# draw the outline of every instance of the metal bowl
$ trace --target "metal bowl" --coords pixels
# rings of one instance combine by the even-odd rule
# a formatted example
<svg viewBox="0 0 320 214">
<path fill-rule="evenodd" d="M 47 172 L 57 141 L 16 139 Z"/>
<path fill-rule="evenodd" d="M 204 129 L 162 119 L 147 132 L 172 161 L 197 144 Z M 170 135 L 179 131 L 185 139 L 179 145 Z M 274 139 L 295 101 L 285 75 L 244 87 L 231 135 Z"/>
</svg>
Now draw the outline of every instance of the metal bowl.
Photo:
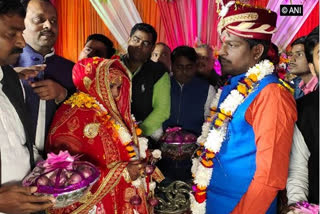
<svg viewBox="0 0 320 214">
<path fill-rule="evenodd" d="M 162 157 L 165 158 L 175 160 L 184 160 L 191 159 L 192 156 L 194 152 L 198 146 L 197 146 L 196 142 L 183 142 L 185 143 L 177 142 L 169 142 L 171 143 L 165 142 L 161 142 L 160 149 L 162 152 Z"/>
<path fill-rule="evenodd" d="M 72 204 L 80 201 L 80 199 L 84 197 L 89 191 L 94 184 L 94 183 L 98 181 L 99 177 L 88 186 L 68 192 L 62 193 L 57 195 L 53 194 L 35 193 L 35 195 L 48 196 L 56 197 L 55 198 L 55 203 L 53 207 L 54 208 L 63 208 L 68 206 Z"/>
</svg>

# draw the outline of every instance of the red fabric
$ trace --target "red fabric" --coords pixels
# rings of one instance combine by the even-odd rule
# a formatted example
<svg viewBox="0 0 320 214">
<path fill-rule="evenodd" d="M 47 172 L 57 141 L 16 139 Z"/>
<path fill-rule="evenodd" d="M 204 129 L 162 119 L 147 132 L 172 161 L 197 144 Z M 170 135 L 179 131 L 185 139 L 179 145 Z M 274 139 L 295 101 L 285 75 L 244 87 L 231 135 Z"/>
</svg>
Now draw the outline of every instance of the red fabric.
<svg viewBox="0 0 320 214">
<path fill-rule="evenodd" d="M 248 214 L 265 213 L 276 196 L 278 191 L 285 188 L 287 179 L 291 146 L 294 127 L 297 116 L 295 101 L 293 97 L 288 90 L 277 84 L 270 84 L 264 88 L 248 108 L 245 116 L 247 121 L 253 128 L 255 135 L 255 140 L 257 148 L 256 157 L 256 171 L 247 192 L 243 196 L 238 204 L 232 212 L 234 214 Z"/>
<path fill-rule="evenodd" d="M 123 178 L 124 171 L 130 159 L 129 155 L 119 136 L 115 123 L 122 124 L 127 129 L 134 139 L 136 138 L 135 131 L 131 120 L 130 105 L 131 98 L 130 93 L 131 85 L 127 70 L 121 64 L 118 60 L 105 60 L 98 58 L 92 59 L 85 59 L 78 62 L 73 69 L 73 79 L 76 86 L 79 90 L 88 94 L 96 98 L 106 111 L 100 108 L 93 108 L 72 106 L 69 104 L 63 104 L 57 111 L 53 120 L 51 128 L 49 132 L 47 144 L 47 151 L 56 153 L 60 150 L 67 150 L 72 154 L 83 154 L 82 160 L 86 160 L 92 163 L 100 169 L 101 175 L 98 181 L 91 190 L 93 197 L 92 201 L 74 204 L 66 208 L 50 210 L 50 213 L 70 213 L 76 209 L 80 213 L 87 213 L 93 206 L 97 206 L 97 213 L 124 213 L 133 214 L 133 209 L 137 209 L 139 213 L 148 213 L 147 208 L 145 191 L 135 188 Z M 122 83 L 119 96 L 114 100 L 109 86 L 111 82 L 120 80 Z M 130 198 L 138 193 L 142 199 L 142 204 L 138 206 L 134 206 L 130 204 Z M 94 131 L 88 132 L 88 128 L 93 127 L 98 124 L 98 130 Z"/>
<path fill-rule="evenodd" d="M 202 25 L 200 30 L 201 34 L 199 39 L 201 43 L 211 45 L 213 48 L 218 45 L 219 37 L 217 33 L 218 15 L 216 11 L 217 10 L 216 1 L 214 0 L 203 0 L 202 5 L 202 18 L 201 16 Z"/>
<path fill-rule="evenodd" d="M 249 0 L 248 3 L 249 4 L 255 6 L 259 6 L 265 8 L 266 8 L 267 4 L 268 4 L 269 0 Z"/>
<path fill-rule="evenodd" d="M 268 10 L 245 5 L 240 3 L 241 4 L 236 3 L 230 7 L 227 13 L 221 20 L 218 24 L 221 24 L 221 30 L 219 27 L 220 33 L 226 29 L 228 32 L 240 37 L 252 39 L 271 40 L 272 35 L 272 31 L 276 28 L 277 14 L 272 11 L 268 11 Z M 228 18 L 237 15 L 241 15 L 241 14 L 245 15 L 245 13 L 258 13 L 257 19 L 252 17 L 246 21 L 242 18 L 236 18 L 225 23 Z M 247 29 L 239 28 L 235 29 L 238 25 L 247 22 L 254 22 L 255 24 Z M 254 31 L 266 23 L 271 26 L 262 32 L 260 28 L 260 32 Z"/>
<path fill-rule="evenodd" d="M 300 29 L 294 37 L 290 43 L 291 43 L 296 39 L 300 37 L 308 35 L 315 27 L 319 25 L 319 2 L 318 2 L 308 17 L 305 21 Z"/>
<path fill-rule="evenodd" d="M 177 2 L 175 1 L 169 2 L 165 0 L 160 0 L 156 2 L 159 8 L 161 16 L 161 20 L 163 21 L 165 32 L 166 30 L 166 38 L 167 36 L 168 45 L 171 49 L 172 50 L 176 47 L 184 44 L 185 39 L 184 36 L 182 29 L 183 25 L 182 26 L 181 20 L 183 16 L 180 19 L 179 15 L 179 11 L 178 9 Z"/>
<path fill-rule="evenodd" d="M 160 12 L 166 34 L 168 45 L 172 50 L 178 46 L 182 45 L 186 45 L 193 46 L 196 36 L 197 32 L 196 13 L 195 0 L 181 0 L 173 1 L 161 0 L 156 1 L 160 11 Z M 185 30 L 187 25 L 189 30 Z"/>
<path fill-rule="evenodd" d="M 131 85 L 128 72 L 122 65 L 118 60 L 108 61 L 101 58 L 94 57 L 96 58 L 90 58 L 84 59 L 80 61 L 74 66 L 72 75 L 73 81 L 75 85 L 78 90 L 89 94 L 97 99 L 104 107 L 110 111 L 112 115 L 118 114 L 117 117 L 122 118 L 126 124 L 126 125 L 130 127 L 132 123 L 131 117 L 130 102 L 130 89 Z M 114 69 L 118 71 L 120 76 L 122 77 L 122 86 L 120 90 L 120 95 L 121 99 L 113 100 L 111 93 L 107 92 L 111 90 L 109 84 L 105 84 L 103 80 L 109 83 L 109 76 L 110 71 Z M 97 87 L 96 71 L 99 66 L 99 81 L 103 81 L 100 85 L 100 91 L 104 93 L 99 94 L 96 85 Z M 83 81 L 85 77 L 90 79 L 92 82 L 90 88 L 86 88 Z M 114 101 L 118 108 L 113 108 L 111 104 Z M 108 64 L 112 61 L 112 66 Z"/>
</svg>

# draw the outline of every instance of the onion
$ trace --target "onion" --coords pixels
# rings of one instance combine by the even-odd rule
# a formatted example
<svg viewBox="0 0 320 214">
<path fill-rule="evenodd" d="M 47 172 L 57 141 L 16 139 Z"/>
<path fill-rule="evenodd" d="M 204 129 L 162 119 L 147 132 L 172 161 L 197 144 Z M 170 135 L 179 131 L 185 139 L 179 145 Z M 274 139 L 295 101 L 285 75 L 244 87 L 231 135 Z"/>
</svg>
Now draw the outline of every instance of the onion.
<svg viewBox="0 0 320 214">
<path fill-rule="evenodd" d="M 42 175 L 42 176 L 38 178 L 37 183 L 37 187 L 39 185 L 44 186 L 48 185 L 50 181 L 49 178 L 48 178 L 44 175 Z"/>
<path fill-rule="evenodd" d="M 69 179 L 68 182 L 69 185 L 75 184 L 81 182 L 83 180 L 80 174 L 76 172 L 72 174 Z"/>
<path fill-rule="evenodd" d="M 83 178 L 88 178 L 89 177 L 93 174 L 91 169 L 87 167 L 86 168 L 82 168 L 79 170 L 79 174 L 80 173 L 85 177 Z"/>
<path fill-rule="evenodd" d="M 64 186 L 67 180 L 67 176 L 66 176 L 65 172 L 61 172 L 58 178 L 59 180 L 57 186 L 59 187 Z M 50 180 L 54 187 L 56 185 L 57 173 L 53 173 L 50 177 Z"/>
<path fill-rule="evenodd" d="M 174 138 L 172 134 L 168 134 L 165 138 L 164 141 L 169 143 L 174 142 Z"/>
<path fill-rule="evenodd" d="M 183 139 L 183 138 L 178 132 L 174 137 L 173 143 L 174 142 L 178 142 L 182 143 Z"/>
<path fill-rule="evenodd" d="M 154 207 L 158 205 L 159 204 L 159 200 L 156 198 L 149 198 L 148 201 L 149 204 Z"/>
<path fill-rule="evenodd" d="M 147 175 L 151 175 L 154 171 L 155 170 L 155 166 L 153 165 L 148 165 L 144 168 L 146 169 L 146 173 Z"/>
<path fill-rule="evenodd" d="M 185 135 L 184 138 L 184 142 L 196 142 L 196 136 L 190 133 L 189 133 Z"/>
<path fill-rule="evenodd" d="M 135 195 L 130 198 L 130 203 L 133 205 L 140 205 L 142 202 L 142 200 L 140 196 L 139 195 Z"/>
</svg>

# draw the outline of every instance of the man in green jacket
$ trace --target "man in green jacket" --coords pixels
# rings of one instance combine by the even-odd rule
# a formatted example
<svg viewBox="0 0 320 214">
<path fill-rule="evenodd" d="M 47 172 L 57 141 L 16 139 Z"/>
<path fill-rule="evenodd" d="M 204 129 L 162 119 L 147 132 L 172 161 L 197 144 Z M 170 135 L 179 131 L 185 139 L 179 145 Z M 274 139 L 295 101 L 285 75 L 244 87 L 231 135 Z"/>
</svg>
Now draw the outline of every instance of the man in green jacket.
<svg viewBox="0 0 320 214">
<path fill-rule="evenodd" d="M 139 123 L 139 126 L 142 130 L 144 136 L 150 136 L 152 139 L 157 141 L 162 135 L 162 123 L 169 118 L 170 112 L 170 79 L 168 73 L 168 69 L 161 63 L 151 61 L 150 57 L 155 45 L 157 38 L 157 34 L 155 30 L 151 25 L 143 23 L 138 23 L 132 28 L 128 42 L 128 47 L 127 54 L 121 56 L 121 59 L 132 73 L 132 112 Z"/>
</svg>

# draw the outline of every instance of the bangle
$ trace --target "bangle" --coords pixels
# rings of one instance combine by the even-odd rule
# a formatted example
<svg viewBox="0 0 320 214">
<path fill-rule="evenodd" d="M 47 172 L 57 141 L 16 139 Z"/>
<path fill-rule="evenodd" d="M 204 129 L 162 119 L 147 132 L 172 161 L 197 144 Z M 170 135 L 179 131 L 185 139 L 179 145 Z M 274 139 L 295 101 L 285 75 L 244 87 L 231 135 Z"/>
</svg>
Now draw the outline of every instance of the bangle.
<svg viewBox="0 0 320 214">
<path fill-rule="evenodd" d="M 122 175 L 124 179 L 127 183 L 131 183 L 132 181 L 129 173 L 127 168 L 126 167 L 123 171 Z"/>
</svg>

